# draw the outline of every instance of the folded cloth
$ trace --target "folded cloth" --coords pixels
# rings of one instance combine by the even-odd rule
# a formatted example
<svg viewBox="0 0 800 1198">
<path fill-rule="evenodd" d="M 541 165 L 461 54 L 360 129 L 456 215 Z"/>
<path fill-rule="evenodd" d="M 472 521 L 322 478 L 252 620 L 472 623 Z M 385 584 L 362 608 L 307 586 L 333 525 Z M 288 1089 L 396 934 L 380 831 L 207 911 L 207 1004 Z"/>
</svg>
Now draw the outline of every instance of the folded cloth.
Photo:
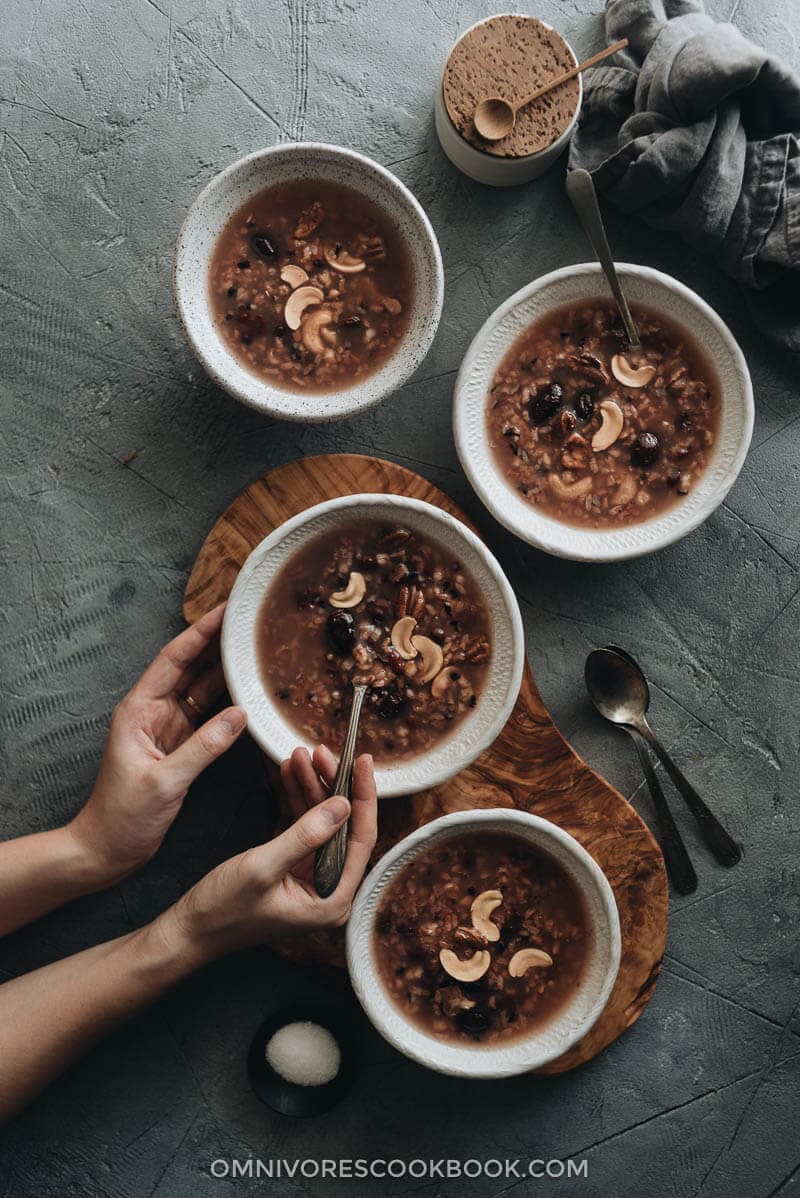
<svg viewBox="0 0 800 1198">
<path fill-rule="evenodd" d="M 637 214 L 656 228 L 678 231 L 696 249 L 713 257 L 729 275 L 747 285 L 748 300 L 756 322 L 770 339 L 800 354 L 800 80 L 785 65 L 747 40 L 733 25 L 716 23 L 705 14 L 701 0 L 607 0 L 606 29 L 609 42 L 627 36 L 630 48 L 615 59 L 621 65 L 596 67 L 585 75 L 585 101 L 570 148 L 569 166 L 589 169 L 599 192 L 607 195 L 623 211 Z"/>
</svg>

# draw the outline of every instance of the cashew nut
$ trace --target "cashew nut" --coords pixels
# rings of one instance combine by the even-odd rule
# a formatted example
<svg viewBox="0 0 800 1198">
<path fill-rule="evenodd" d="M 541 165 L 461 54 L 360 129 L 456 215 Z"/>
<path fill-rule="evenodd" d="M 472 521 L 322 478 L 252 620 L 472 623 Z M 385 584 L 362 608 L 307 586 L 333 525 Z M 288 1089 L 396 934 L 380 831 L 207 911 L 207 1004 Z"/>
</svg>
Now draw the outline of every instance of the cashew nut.
<svg viewBox="0 0 800 1198">
<path fill-rule="evenodd" d="M 303 313 L 307 307 L 322 303 L 324 296 L 319 288 L 310 285 L 300 287 L 291 294 L 287 300 L 284 309 L 284 321 L 291 330 L 299 329 Z"/>
<path fill-rule="evenodd" d="M 509 962 L 508 971 L 511 977 L 521 977 L 531 968 L 552 966 L 553 960 L 551 956 L 543 950 L 532 948 L 526 948 L 518 951 L 514 954 Z"/>
<path fill-rule="evenodd" d="M 488 890 L 476 896 L 471 905 L 470 912 L 474 928 L 482 934 L 489 942 L 497 942 L 500 938 L 500 928 L 489 919 L 491 914 L 502 902 L 502 893 L 498 890 Z"/>
<path fill-rule="evenodd" d="M 457 672 L 450 667 L 444 667 L 434 678 L 431 684 L 431 693 L 434 698 L 441 698 L 455 681 L 457 681 Z"/>
<path fill-rule="evenodd" d="M 548 483 L 550 487 L 559 497 L 566 498 L 574 498 L 582 496 L 588 493 L 591 489 L 592 485 L 592 479 L 588 474 L 572 483 L 567 483 L 557 474 L 552 473 L 548 475 Z"/>
<path fill-rule="evenodd" d="M 357 606 L 363 599 L 366 592 L 366 584 L 363 574 L 353 571 L 349 576 L 347 584 L 344 589 L 332 593 L 329 598 L 329 603 L 336 608 L 349 608 Z"/>
<path fill-rule="evenodd" d="M 346 251 L 340 248 L 337 255 L 334 247 L 326 247 L 323 253 L 325 260 L 328 265 L 342 273 L 349 274 L 357 273 L 363 271 L 366 266 L 364 259 L 359 259 L 351 255 Z"/>
<path fill-rule="evenodd" d="M 296 289 L 308 281 L 308 275 L 302 267 L 294 264 L 288 264 L 281 269 L 280 276 L 282 280 L 290 286 L 293 290 Z"/>
<path fill-rule="evenodd" d="M 612 356 L 611 363 L 612 372 L 617 380 L 625 386 L 632 388 L 640 388 L 647 385 L 656 374 L 656 368 L 651 365 L 645 365 L 638 368 L 633 367 L 622 354 Z"/>
<path fill-rule="evenodd" d="M 411 636 L 411 646 L 416 649 L 421 659 L 419 671 L 415 678 L 416 683 L 424 684 L 432 680 L 441 670 L 443 663 L 443 655 L 441 647 L 430 639 L 424 636 Z"/>
<path fill-rule="evenodd" d="M 617 440 L 621 433 L 624 425 L 624 415 L 619 405 L 614 400 L 604 400 L 600 405 L 602 420 L 601 426 L 595 433 L 592 439 L 592 448 L 595 452 L 608 449 Z"/>
<path fill-rule="evenodd" d="M 326 346 L 323 341 L 322 336 L 326 330 L 326 326 L 330 324 L 333 314 L 329 307 L 320 307 L 303 319 L 301 326 L 301 339 L 308 350 L 318 355 L 325 352 Z"/>
<path fill-rule="evenodd" d="M 491 963 L 491 954 L 486 950 L 479 950 L 466 960 L 461 960 L 451 949 L 441 949 L 439 956 L 442 967 L 449 975 L 459 981 L 468 982 L 475 982 L 488 971 Z"/>
<path fill-rule="evenodd" d="M 628 503 L 635 497 L 638 487 L 637 481 L 634 475 L 628 474 L 624 478 L 613 494 L 611 502 L 613 506 L 622 506 Z"/>
<path fill-rule="evenodd" d="M 413 645 L 412 637 L 417 621 L 411 616 L 404 616 L 395 622 L 392 628 L 390 636 L 391 644 L 403 659 L 411 660 L 418 655 L 418 649 Z"/>
</svg>

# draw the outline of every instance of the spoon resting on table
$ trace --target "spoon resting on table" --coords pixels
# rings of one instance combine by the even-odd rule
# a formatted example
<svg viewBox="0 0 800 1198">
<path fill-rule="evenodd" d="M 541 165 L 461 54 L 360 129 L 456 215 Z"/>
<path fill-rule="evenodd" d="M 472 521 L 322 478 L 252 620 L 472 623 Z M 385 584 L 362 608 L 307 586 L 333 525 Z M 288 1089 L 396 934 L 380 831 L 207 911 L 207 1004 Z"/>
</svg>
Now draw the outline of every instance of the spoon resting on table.
<svg viewBox="0 0 800 1198">
<path fill-rule="evenodd" d="M 623 650 L 611 645 L 604 649 L 594 650 L 587 659 L 586 674 L 588 687 L 591 672 L 592 685 L 590 691 L 594 702 L 605 718 L 629 731 L 634 730 L 650 745 L 697 822 L 703 839 L 717 861 L 724 866 L 731 867 L 741 859 L 741 848 L 723 826 L 675 764 L 649 725 L 646 716 L 650 700 L 649 688 L 644 674 L 634 659 Z"/>
<path fill-rule="evenodd" d="M 512 132 L 519 112 L 533 102 L 557 87 L 577 76 L 587 69 L 629 45 L 627 37 L 607 47 L 576 66 L 547 81 L 526 97 L 514 104 L 498 96 L 485 99 L 479 103 L 474 112 L 473 120 L 476 131 L 484 140 L 492 142 L 502 140 Z"/>
</svg>

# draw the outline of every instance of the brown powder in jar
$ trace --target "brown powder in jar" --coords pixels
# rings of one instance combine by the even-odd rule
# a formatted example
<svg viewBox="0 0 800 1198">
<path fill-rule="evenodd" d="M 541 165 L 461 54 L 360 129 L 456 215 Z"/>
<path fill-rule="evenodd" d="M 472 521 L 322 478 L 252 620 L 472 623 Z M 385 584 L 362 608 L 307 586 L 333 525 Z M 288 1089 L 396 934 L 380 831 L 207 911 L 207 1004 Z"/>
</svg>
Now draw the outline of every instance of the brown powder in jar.
<svg viewBox="0 0 800 1198">
<path fill-rule="evenodd" d="M 446 64 L 443 80 L 443 97 L 449 117 L 463 138 L 485 152 L 502 157 L 522 157 L 545 149 L 568 127 L 574 116 L 579 102 L 580 86 L 577 78 L 568 81 L 519 112 L 513 131 L 509 136 L 495 143 L 486 142 L 475 130 L 473 119 L 475 108 L 483 100 L 497 95 L 515 104 L 545 82 L 575 65 L 575 59 L 563 38 L 536 18 L 516 15 L 499 15 L 487 19 L 465 33 L 453 48 Z"/>
</svg>

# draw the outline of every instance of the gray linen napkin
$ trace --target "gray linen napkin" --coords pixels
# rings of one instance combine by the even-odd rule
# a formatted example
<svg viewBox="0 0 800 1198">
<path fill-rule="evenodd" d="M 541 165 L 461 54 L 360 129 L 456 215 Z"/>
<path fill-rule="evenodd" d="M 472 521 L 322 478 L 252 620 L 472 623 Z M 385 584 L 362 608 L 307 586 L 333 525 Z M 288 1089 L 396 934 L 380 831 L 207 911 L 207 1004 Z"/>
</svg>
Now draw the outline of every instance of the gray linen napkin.
<svg viewBox="0 0 800 1198">
<path fill-rule="evenodd" d="M 584 106 L 570 147 L 569 166 L 590 169 L 597 188 L 625 212 L 636 213 L 655 228 L 678 231 L 695 249 L 712 256 L 729 275 L 747 285 L 747 297 L 756 322 L 771 340 L 800 354 L 800 81 L 784 64 L 746 40 L 734 26 L 715 22 L 705 14 L 701 0 L 607 0 L 606 29 L 609 42 L 627 36 L 631 46 L 613 60 L 620 65 L 597 67 L 586 73 Z"/>
</svg>

